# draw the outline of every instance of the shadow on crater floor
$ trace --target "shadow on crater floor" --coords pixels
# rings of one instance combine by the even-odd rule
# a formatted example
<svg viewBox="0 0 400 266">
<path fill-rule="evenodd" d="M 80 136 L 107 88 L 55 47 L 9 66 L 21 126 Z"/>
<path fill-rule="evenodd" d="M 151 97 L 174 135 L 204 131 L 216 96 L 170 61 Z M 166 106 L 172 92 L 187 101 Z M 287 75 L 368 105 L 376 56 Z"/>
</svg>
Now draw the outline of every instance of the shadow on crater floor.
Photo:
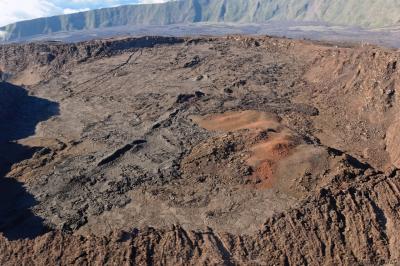
<svg viewBox="0 0 400 266">
<path fill-rule="evenodd" d="M 24 160 L 31 158 L 36 151 L 41 149 L 40 147 L 34 148 L 24 146 L 15 142 L 20 139 L 28 137 L 34 134 L 37 124 L 59 114 L 59 104 L 47 100 L 29 95 L 24 88 L 4 82 L 0 82 L 0 232 L 10 240 L 29 238 L 33 238 L 48 231 L 42 219 L 32 213 L 31 208 L 37 204 L 35 198 L 29 193 L 21 182 L 7 176 L 13 165 Z"/>
</svg>

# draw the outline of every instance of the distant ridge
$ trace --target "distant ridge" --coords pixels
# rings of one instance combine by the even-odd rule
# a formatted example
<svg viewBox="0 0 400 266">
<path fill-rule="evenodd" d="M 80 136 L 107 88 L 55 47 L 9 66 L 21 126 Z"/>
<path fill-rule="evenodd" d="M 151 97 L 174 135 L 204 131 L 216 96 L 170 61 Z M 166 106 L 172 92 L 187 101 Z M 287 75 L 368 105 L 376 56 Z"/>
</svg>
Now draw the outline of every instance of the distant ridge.
<svg viewBox="0 0 400 266">
<path fill-rule="evenodd" d="M 180 0 L 162 4 L 132 5 L 101 9 L 72 14 L 42 18 L 14 23 L 0 28 L 4 40 L 10 41 L 37 35 L 65 31 L 94 29 L 118 26 L 137 25 L 167 25 L 179 23 L 216 22 L 260 23 L 273 20 L 294 21 L 313 21 L 326 22 L 339 25 L 347 25 L 369 27 L 391 26 L 397 24 L 400 20 L 400 1 L 394 0 L 273 0 Z"/>
</svg>

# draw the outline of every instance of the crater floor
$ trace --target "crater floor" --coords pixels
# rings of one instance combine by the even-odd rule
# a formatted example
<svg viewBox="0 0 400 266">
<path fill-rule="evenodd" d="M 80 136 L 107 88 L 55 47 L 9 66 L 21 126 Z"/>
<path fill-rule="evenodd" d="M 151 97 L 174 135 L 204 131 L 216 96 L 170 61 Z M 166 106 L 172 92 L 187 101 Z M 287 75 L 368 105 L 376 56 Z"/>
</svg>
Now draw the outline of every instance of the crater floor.
<svg viewBox="0 0 400 266">
<path fill-rule="evenodd" d="M 17 262 L 28 264 L 125 264 L 295 264 L 361 264 L 398 264 L 400 190 L 398 116 L 398 51 L 372 46 L 342 45 L 265 37 L 230 36 L 189 38 L 152 37 L 99 40 L 74 44 L 42 43 L 0 46 L 0 70 L 7 79 L 0 83 L 0 114 L 1 126 L 0 183 L 15 201 L 0 205 L 0 263 L 7 266 Z"/>
</svg>

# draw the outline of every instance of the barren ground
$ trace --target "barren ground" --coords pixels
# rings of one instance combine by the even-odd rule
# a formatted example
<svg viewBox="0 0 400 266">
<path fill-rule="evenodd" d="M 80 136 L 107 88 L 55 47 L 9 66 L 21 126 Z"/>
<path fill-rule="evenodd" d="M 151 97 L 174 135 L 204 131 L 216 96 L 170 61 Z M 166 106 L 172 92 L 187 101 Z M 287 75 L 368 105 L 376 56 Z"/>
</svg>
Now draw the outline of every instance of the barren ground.
<svg viewBox="0 0 400 266">
<path fill-rule="evenodd" d="M 71 44 L 42 43 L 0 46 L 0 68 L 4 81 L 0 85 L 0 167 L 0 265 L 89 264 L 142 264 L 171 265 L 204 264 L 319 265 L 323 264 L 370 265 L 400 263 L 400 171 L 400 141 L 398 52 L 394 50 L 372 46 L 352 46 L 264 37 L 224 37 L 176 38 L 159 37 L 127 38 Z"/>
</svg>

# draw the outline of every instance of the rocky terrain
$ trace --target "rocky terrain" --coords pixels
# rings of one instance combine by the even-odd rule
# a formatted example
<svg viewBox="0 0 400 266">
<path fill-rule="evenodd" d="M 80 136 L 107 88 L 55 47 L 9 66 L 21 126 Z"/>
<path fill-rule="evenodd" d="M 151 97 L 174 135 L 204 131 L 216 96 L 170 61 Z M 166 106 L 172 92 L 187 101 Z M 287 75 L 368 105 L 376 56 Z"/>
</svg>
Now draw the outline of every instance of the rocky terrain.
<svg viewBox="0 0 400 266">
<path fill-rule="evenodd" d="M 216 36 L 237 35 L 262 36 L 264 35 L 287 38 L 334 42 L 357 43 L 370 44 L 394 48 L 400 48 L 400 26 L 378 28 L 364 28 L 349 26 L 337 26 L 319 22 L 279 21 L 269 21 L 264 23 L 211 23 L 207 22 L 203 23 L 195 23 L 164 25 L 151 25 L 119 26 L 103 28 L 82 30 L 74 30 L 63 32 L 56 32 L 49 34 L 41 34 L 33 36 L 19 37 L 18 41 L 14 40 L 2 41 L 0 38 L 0 44 L 4 44 L 30 42 L 60 42 L 67 43 L 88 41 L 92 40 L 110 38 L 122 38 L 144 36 L 168 36 L 181 37 Z"/>
<path fill-rule="evenodd" d="M 398 92 L 400 56 L 396 50 L 373 46 L 304 41 L 265 37 L 228 36 L 224 37 L 151 37 L 110 39 L 68 44 L 50 42 L 0 46 L 0 133 L 0 265 L 50 265 L 199 265 L 397 265 L 400 261 L 400 198 L 399 105 Z"/>
</svg>

